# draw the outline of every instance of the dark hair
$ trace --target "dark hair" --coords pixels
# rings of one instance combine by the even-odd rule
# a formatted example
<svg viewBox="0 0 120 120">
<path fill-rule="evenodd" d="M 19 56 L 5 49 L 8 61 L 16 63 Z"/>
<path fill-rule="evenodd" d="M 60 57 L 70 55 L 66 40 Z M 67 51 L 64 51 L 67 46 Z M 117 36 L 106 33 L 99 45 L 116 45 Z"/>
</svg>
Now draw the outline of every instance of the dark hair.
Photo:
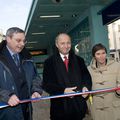
<svg viewBox="0 0 120 120">
<path fill-rule="evenodd" d="M 8 29 L 6 33 L 6 37 L 12 37 L 14 33 L 24 33 L 25 35 L 25 32 L 21 29 L 17 27 L 12 27 Z"/>
<path fill-rule="evenodd" d="M 92 49 L 92 56 L 95 57 L 95 53 L 99 50 L 105 50 L 106 54 L 107 52 L 107 50 L 105 46 L 100 43 L 99 43 L 95 45 L 94 45 Z"/>
</svg>

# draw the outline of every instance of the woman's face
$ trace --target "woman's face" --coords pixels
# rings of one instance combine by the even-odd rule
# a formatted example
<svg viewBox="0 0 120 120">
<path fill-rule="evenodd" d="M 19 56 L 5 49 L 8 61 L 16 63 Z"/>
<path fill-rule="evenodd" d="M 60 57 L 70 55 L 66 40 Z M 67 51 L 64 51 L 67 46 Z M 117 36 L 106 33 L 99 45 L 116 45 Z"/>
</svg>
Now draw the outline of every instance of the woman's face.
<svg viewBox="0 0 120 120">
<path fill-rule="evenodd" d="M 106 51 L 103 49 L 96 51 L 95 56 L 95 58 L 99 65 L 100 64 L 105 65 L 106 63 Z"/>
</svg>

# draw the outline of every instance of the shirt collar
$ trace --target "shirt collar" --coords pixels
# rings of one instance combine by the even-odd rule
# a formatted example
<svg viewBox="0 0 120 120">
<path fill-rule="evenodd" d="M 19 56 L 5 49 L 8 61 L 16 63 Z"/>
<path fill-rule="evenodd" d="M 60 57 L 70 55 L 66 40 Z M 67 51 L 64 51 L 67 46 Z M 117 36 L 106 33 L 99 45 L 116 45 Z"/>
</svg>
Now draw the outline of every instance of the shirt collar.
<svg viewBox="0 0 120 120">
<path fill-rule="evenodd" d="M 64 56 L 68 57 L 66 58 L 68 59 L 69 54 L 64 55 L 60 53 L 59 53 L 63 61 L 64 61 Z"/>
<path fill-rule="evenodd" d="M 12 52 L 8 46 L 6 46 L 8 50 L 12 57 L 14 55 L 12 54 L 16 54 Z"/>
<path fill-rule="evenodd" d="M 17 53 L 12 52 L 8 46 L 6 46 L 11 56 L 13 57 L 14 54 L 17 54 L 18 60 L 19 58 L 19 57 L 18 53 Z"/>
</svg>

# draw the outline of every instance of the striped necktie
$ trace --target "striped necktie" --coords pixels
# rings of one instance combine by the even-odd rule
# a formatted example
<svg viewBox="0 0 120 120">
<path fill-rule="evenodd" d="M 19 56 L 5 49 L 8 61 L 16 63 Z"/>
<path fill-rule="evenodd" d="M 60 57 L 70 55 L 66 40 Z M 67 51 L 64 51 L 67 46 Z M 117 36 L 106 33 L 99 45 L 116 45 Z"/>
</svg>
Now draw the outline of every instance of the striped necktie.
<svg viewBox="0 0 120 120">
<path fill-rule="evenodd" d="M 16 65 L 19 66 L 20 64 L 19 57 L 18 59 L 18 54 L 13 54 L 13 58 Z"/>
</svg>

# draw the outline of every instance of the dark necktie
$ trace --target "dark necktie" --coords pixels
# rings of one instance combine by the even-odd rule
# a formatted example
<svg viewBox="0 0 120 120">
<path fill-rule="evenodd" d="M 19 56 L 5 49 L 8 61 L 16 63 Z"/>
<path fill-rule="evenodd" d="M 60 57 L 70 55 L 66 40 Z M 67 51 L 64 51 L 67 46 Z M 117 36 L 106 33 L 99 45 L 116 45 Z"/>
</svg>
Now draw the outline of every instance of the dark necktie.
<svg viewBox="0 0 120 120">
<path fill-rule="evenodd" d="M 16 65 L 19 66 L 20 64 L 20 62 L 17 54 L 13 54 L 13 58 Z"/>
<path fill-rule="evenodd" d="M 67 72 L 68 70 L 68 63 L 69 61 L 65 55 L 64 57 L 64 63 L 66 67 Z"/>
</svg>

